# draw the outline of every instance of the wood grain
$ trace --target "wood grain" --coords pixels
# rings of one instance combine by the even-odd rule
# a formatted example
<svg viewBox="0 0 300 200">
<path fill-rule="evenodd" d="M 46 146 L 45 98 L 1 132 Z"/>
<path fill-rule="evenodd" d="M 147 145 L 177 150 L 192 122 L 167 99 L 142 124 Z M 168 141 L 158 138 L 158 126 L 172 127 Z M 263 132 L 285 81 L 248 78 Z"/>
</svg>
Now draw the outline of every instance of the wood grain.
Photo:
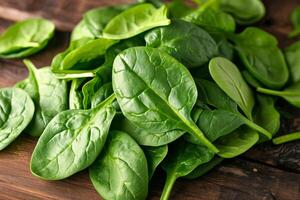
<svg viewBox="0 0 300 200">
<path fill-rule="evenodd" d="M 268 143 L 255 147 L 240 158 L 229 160 L 201 179 L 193 180 L 180 180 L 176 183 L 171 199 L 205 200 L 209 199 L 224 200 L 231 199 L 235 200 L 277 199 L 288 200 L 300 199 L 300 141 L 278 146 Z M 86 170 L 63 181 L 47 182 L 32 176 L 29 169 L 29 164 L 31 153 L 37 140 L 24 134 L 6 149 L 0 152 L 0 200 L 7 199 L 99 199 L 98 195 L 91 185 Z M 129 0 L 113 0 L 109 1 L 97 0 L 21 0 L 0 0 L 0 33 L 14 21 L 22 20 L 29 17 L 40 16 L 53 20 L 58 28 L 55 38 L 51 41 L 46 49 L 30 58 L 38 67 L 48 66 L 55 55 L 63 50 L 68 46 L 69 32 L 80 19 L 83 12 L 88 9 L 104 5 L 111 5 L 116 3 L 133 2 Z M 266 17 L 257 25 L 274 34 L 279 40 L 280 46 L 284 47 L 297 40 L 287 39 L 287 35 L 291 28 L 288 16 L 292 9 L 300 3 L 296 0 L 264 0 L 268 10 Z M 21 60 L 6 60 L 0 59 L 0 87 L 8 87 L 23 79 L 27 76 L 27 71 Z M 279 134 L 283 134 L 300 129 L 300 111 L 286 105 L 284 101 L 278 102 L 294 116 L 289 119 L 282 119 L 283 125 Z M 151 184 L 150 199 L 159 199 L 164 180 L 164 173 L 158 172 Z"/>
</svg>

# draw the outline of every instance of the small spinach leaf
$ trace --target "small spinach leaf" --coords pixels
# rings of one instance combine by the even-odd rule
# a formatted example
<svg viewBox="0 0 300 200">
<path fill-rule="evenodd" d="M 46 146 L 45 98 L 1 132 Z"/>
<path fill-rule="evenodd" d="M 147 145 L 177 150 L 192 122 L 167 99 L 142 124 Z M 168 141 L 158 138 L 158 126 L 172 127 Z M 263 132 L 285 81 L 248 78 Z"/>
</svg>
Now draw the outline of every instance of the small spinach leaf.
<svg viewBox="0 0 300 200">
<path fill-rule="evenodd" d="M 90 31 L 87 26 L 87 25 L 84 20 L 81 20 L 75 27 L 72 32 L 71 35 L 71 42 L 77 40 L 84 38 L 89 38 L 93 39 L 95 38 L 93 34 Z"/>
<path fill-rule="evenodd" d="M 85 82 L 85 79 L 83 78 L 79 79 L 76 79 L 72 80 L 69 95 L 69 109 L 83 109 L 83 99 L 82 88 L 82 84 L 86 83 Z"/>
<path fill-rule="evenodd" d="M 290 19 L 294 29 L 293 31 L 289 33 L 289 37 L 295 37 L 300 35 L 300 6 L 296 6 L 298 7 L 295 7 L 290 16 Z"/>
<path fill-rule="evenodd" d="M 236 45 L 236 48 L 242 61 L 249 73 L 255 77 L 256 79 L 269 88 L 278 89 L 285 85 L 288 80 L 289 76 L 288 68 L 283 55 L 282 51 L 277 47 L 278 43 L 275 37 L 268 33 L 258 28 L 248 27 L 243 32 L 238 35 L 231 38 Z"/>
<path fill-rule="evenodd" d="M 285 56 L 290 72 L 290 78 L 292 83 L 296 83 L 296 82 L 300 81 L 300 59 L 299 61 L 300 53 L 300 42 L 297 42 L 293 44 L 285 49 L 284 54 L 285 52 Z"/>
<path fill-rule="evenodd" d="M 101 151 L 105 143 L 111 122 L 115 114 L 115 110 L 111 105 L 115 98 L 113 95 L 104 102 L 95 108 L 90 110 L 70 110 L 64 111 L 55 116 L 47 126 L 40 138 L 33 152 L 31 160 L 31 172 L 35 175 L 46 180 L 59 180 L 70 176 L 86 168 L 92 164 Z"/>
<path fill-rule="evenodd" d="M 142 150 L 139 146 L 130 136 L 123 132 L 117 131 L 112 131 L 109 135 L 103 151 L 89 170 L 90 178 L 97 192 L 105 199 L 140 200 L 146 199 L 148 191 L 148 171 L 146 158 Z"/>
<path fill-rule="evenodd" d="M 0 151 L 6 147 L 17 138 L 30 122 L 34 114 L 34 104 L 29 95 L 24 91 L 20 89 L 16 88 L 2 88 L 0 91 L 0 122 Z"/>
<path fill-rule="evenodd" d="M 162 166 L 167 173 L 167 177 L 161 198 L 163 200 L 167 200 L 169 197 L 173 186 L 175 182 L 178 178 L 186 176 L 190 173 L 200 165 L 208 162 L 214 157 L 214 153 L 205 147 L 200 145 L 191 144 L 183 141 L 179 141 L 179 142 L 173 145 L 169 152 L 165 161 L 163 161 Z"/>
<path fill-rule="evenodd" d="M 212 59 L 209 64 L 209 70 L 211 75 L 214 80 L 218 85 L 230 98 L 234 100 L 249 119 L 252 119 L 252 111 L 254 104 L 254 100 L 253 93 L 250 87 L 246 83 L 237 67 L 230 61 L 224 58 L 218 57 Z"/>
<path fill-rule="evenodd" d="M 152 30 L 146 34 L 145 38 L 147 46 L 157 48 L 164 51 L 168 53 L 180 61 L 185 65 L 189 67 L 198 67 L 208 62 L 210 59 L 218 54 L 217 46 L 215 42 L 211 36 L 205 31 L 199 27 L 191 23 L 180 20 L 174 20 L 171 25 L 164 27 L 160 27 Z"/>
<path fill-rule="evenodd" d="M 129 38 L 137 35 L 143 32 L 159 26 L 165 26 L 170 24 L 170 20 L 167 17 L 167 12 L 168 10 L 166 6 L 163 6 L 157 9 L 151 4 L 144 3 L 146 4 L 140 4 L 129 9 L 121 13 L 113 18 L 109 22 L 105 27 L 103 31 L 103 37 L 109 39 L 115 39 L 117 40 Z"/>
<path fill-rule="evenodd" d="M 128 119 L 138 126 L 146 129 L 150 132 L 166 132 L 172 130 L 178 129 L 186 131 L 198 138 L 201 143 L 216 152 L 218 151 L 204 135 L 191 118 L 191 111 L 196 102 L 197 96 L 197 89 L 194 81 L 188 70 L 180 63 L 175 59 L 166 53 L 156 49 L 148 47 L 134 47 L 121 52 L 116 58 L 113 65 L 113 88 L 117 98 L 118 102 L 123 113 Z M 184 91 L 186 95 L 181 95 Z"/>
<path fill-rule="evenodd" d="M 218 148 L 220 151 L 218 155 L 224 158 L 232 158 L 237 156 L 243 153 L 248 150 L 257 143 L 259 139 L 259 135 L 258 134 L 255 130 L 245 127 L 241 127 L 232 133 L 223 137 L 222 137 L 215 142 L 215 144 Z"/>
<path fill-rule="evenodd" d="M 53 23 L 47 20 L 40 18 L 34 19 L 28 19 L 17 23 L 9 27 L 0 37 L 0 57 L 7 58 L 16 58 L 25 57 L 33 54 L 39 51 L 45 47 L 50 39 L 53 37 L 54 33 L 55 27 Z"/>
<path fill-rule="evenodd" d="M 35 136 L 40 136 L 49 122 L 51 121 L 54 116 L 68 108 L 67 85 L 65 81 L 58 80 L 55 76 L 51 71 L 49 67 L 38 69 L 28 60 L 24 60 L 24 63 L 27 67 L 29 71 L 29 77 L 23 81 L 19 82 L 16 86 L 26 91 L 30 96 L 34 102 L 35 106 L 35 113 L 33 118 L 26 130 L 30 135 Z"/>
<path fill-rule="evenodd" d="M 166 145 L 162 146 L 154 147 L 143 147 L 144 152 L 146 156 L 148 165 L 149 176 L 150 180 L 159 164 L 163 161 L 167 154 L 168 150 L 168 146 Z"/>
</svg>

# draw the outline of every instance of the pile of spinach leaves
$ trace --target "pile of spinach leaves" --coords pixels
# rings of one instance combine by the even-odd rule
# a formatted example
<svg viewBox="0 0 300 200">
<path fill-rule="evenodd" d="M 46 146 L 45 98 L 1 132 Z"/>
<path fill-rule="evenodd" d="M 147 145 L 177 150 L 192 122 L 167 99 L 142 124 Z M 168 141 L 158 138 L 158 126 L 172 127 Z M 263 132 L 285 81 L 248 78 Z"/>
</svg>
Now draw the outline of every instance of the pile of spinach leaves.
<svg viewBox="0 0 300 200">
<path fill-rule="evenodd" d="M 0 89 L 0 149 L 6 148 L 22 131 L 39 138 L 32 155 L 30 166 L 32 174 L 46 180 L 61 180 L 88 168 L 91 181 L 97 191 L 104 199 L 141 200 L 147 198 L 149 184 L 158 167 L 162 167 L 167 176 L 161 199 L 165 200 L 170 197 L 172 188 L 178 178 L 197 178 L 205 174 L 225 159 L 241 155 L 256 144 L 272 140 L 280 126 L 280 114 L 276 107 L 277 96 L 294 106 L 300 109 L 300 44 L 296 43 L 282 51 L 278 46 L 277 39 L 269 33 L 256 27 L 247 27 L 238 34 L 235 28 L 240 25 L 244 26 L 258 21 L 265 15 L 265 8 L 261 0 L 248 0 L 242 3 L 234 0 L 196 0 L 197 6 L 191 7 L 180 0 L 164 3 L 158 0 L 141 0 L 134 4 L 112 6 L 92 9 L 84 14 L 83 18 L 73 30 L 69 47 L 54 57 L 51 66 L 38 69 L 28 60 L 23 60 L 29 71 L 29 76 L 11 88 Z M 0 57 L 9 58 L 26 57 L 43 49 L 54 34 L 54 24 L 43 19 L 29 19 L 11 26 L 0 37 Z M 297 132 L 273 139 L 274 144 L 278 144 L 299 139 L 300 134 Z M 292 17 L 296 29 L 292 35 L 299 33 L 297 25 L 298 16 L 295 12 Z"/>
</svg>

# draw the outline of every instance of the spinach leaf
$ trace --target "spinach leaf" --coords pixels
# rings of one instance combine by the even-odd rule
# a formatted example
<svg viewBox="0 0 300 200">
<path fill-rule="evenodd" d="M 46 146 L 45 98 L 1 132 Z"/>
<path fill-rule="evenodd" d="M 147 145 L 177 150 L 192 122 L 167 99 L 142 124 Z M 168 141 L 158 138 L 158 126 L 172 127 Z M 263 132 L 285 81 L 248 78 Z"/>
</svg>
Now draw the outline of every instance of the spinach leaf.
<svg viewBox="0 0 300 200">
<path fill-rule="evenodd" d="M 84 20 L 81 20 L 74 28 L 71 34 L 71 42 L 77 40 L 84 38 L 88 38 L 95 39 L 94 35 L 91 33 L 87 26 L 87 25 Z"/>
<path fill-rule="evenodd" d="M 232 158 L 237 156 L 247 151 L 248 150 L 258 142 L 259 138 L 259 137 L 258 133 L 254 130 L 247 127 L 241 127 L 238 129 L 230 134 L 220 138 L 214 143 L 218 148 L 220 151 L 218 155 L 223 158 Z"/>
<path fill-rule="evenodd" d="M 298 140 L 300 140 L 300 132 L 294 132 L 296 133 L 292 133 L 284 135 L 277 137 L 272 140 L 273 144 L 277 145 L 293 141 Z"/>
<path fill-rule="evenodd" d="M 214 80 L 223 91 L 233 100 L 234 100 L 241 109 L 249 119 L 252 119 L 252 111 L 254 104 L 254 99 L 252 91 L 243 78 L 240 72 L 236 66 L 230 61 L 225 58 L 219 57 L 212 59 L 209 64 L 209 70 L 211 75 Z"/>
<path fill-rule="evenodd" d="M 274 136 L 278 131 L 280 127 L 280 113 L 276 110 L 275 106 L 275 102 L 274 98 L 264 95 L 257 95 L 257 104 L 254 110 L 254 122 L 256 123 L 268 131 Z"/>
<path fill-rule="evenodd" d="M 83 105 L 84 109 L 87 109 L 91 107 L 91 100 L 93 96 L 101 86 L 102 86 L 106 83 L 111 82 L 111 78 L 112 70 L 110 67 L 102 66 L 97 70 L 97 75 L 92 79 L 83 85 L 82 89 L 83 97 Z"/>
<path fill-rule="evenodd" d="M 120 6 L 115 6 L 103 7 L 97 8 L 90 10 L 84 14 L 83 18 L 84 23 L 86 24 L 86 28 L 93 34 L 93 36 L 98 38 L 102 37 L 102 33 L 105 27 L 109 22 L 110 20 L 131 6 L 132 5 L 118 5 Z"/>
<path fill-rule="evenodd" d="M 290 75 L 290 78 L 292 83 L 296 83 L 296 82 L 300 81 L 300 59 L 299 61 L 300 53 L 300 42 L 297 42 L 286 48 L 284 52 L 288 67 L 289 67 L 291 77 Z"/>
<path fill-rule="evenodd" d="M 117 123 L 119 128 L 120 129 L 128 133 L 141 145 L 147 146 L 151 146 L 155 147 L 165 145 L 170 143 L 174 141 L 180 137 L 185 133 L 185 131 L 179 130 L 172 130 L 164 132 L 151 132 L 146 129 L 140 128 L 135 125 L 130 121 L 126 118 L 120 118 Z"/>
<path fill-rule="evenodd" d="M 206 31 L 211 32 L 217 32 L 221 31 L 233 33 L 235 31 L 236 25 L 233 17 L 230 15 L 220 10 L 211 8 L 206 6 L 200 6 L 200 8 L 186 16 L 183 19 L 187 21 L 195 24 L 205 29 Z"/>
<path fill-rule="evenodd" d="M 28 56 L 33 54 L 39 51 L 45 47 L 50 39 L 53 37 L 54 33 L 55 27 L 53 23 L 47 20 L 39 18 L 34 19 L 29 19 L 16 23 L 8 28 L 0 37 L 0 57 L 7 58 L 19 58 Z"/>
<path fill-rule="evenodd" d="M 197 96 L 197 89 L 192 77 L 187 69 L 175 59 L 166 53 L 159 50 L 148 47 L 134 47 L 121 52 L 116 58 L 113 65 L 113 74 L 112 78 L 113 88 L 117 98 L 118 102 L 123 113 L 131 122 L 140 127 L 147 129 L 148 132 L 166 132 L 172 130 L 178 129 L 186 131 L 198 138 L 201 143 L 215 152 L 218 151 L 204 135 L 191 118 L 191 111 L 196 102 Z M 185 95 L 181 95 L 184 91 Z"/>
<path fill-rule="evenodd" d="M 146 199 L 148 191 L 148 171 L 146 158 L 142 150 L 139 146 L 130 136 L 123 132 L 117 131 L 112 131 L 109 135 L 103 151 L 89 170 L 90 178 L 97 192 L 105 199 L 139 200 Z"/>
<path fill-rule="evenodd" d="M 201 165 L 200 165 L 196 168 L 190 173 L 188 175 L 184 176 L 184 178 L 189 179 L 195 179 L 200 177 L 212 170 L 215 166 L 219 165 L 219 164 L 225 159 L 218 156 L 215 156 L 213 159 L 208 162 Z"/>
<path fill-rule="evenodd" d="M 200 119 L 202 112 L 198 112 L 197 117 L 193 117 L 199 127 L 203 127 L 205 130 L 204 132 L 207 137 L 214 140 L 218 138 L 223 135 L 224 136 L 229 130 L 233 130 L 238 127 L 242 124 L 246 125 L 250 128 L 260 133 L 263 140 L 272 139 L 272 134 L 252 121 L 243 116 L 237 109 L 237 105 L 214 83 L 206 80 L 197 79 L 196 82 L 198 90 L 200 103 L 207 104 L 216 108 L 216 110 L 210 111 L 206 109 L 206 115 L 202 115 L 203 119 Z M 222 120 L 229 122 L 228 126 L 223 125 L 225 130 L 221 131 L 216 127 L 219 127 L 219 123 L 223 123 Z M 185 137 L 189 141 L 197 144 L 198 143 L 196 139 L 192 137 Z M 211 118 L 207 118 L 207 116 L 214 116 Z M 214 123 L 214 125 L 210 125 L 210 123 Z"/>
<path fill-rule="evenodd" d="M 29 125 L 26 129 L 26 132 L 33 136 L 40 136 L 49 122 L 51 121 L 54 116 L 68 108 L 67 87 L 65 82 L 57 79 L 49 67 L 38 69 L 34 66 L 32 62 L 28 60 L 24 60 L 24 64 L 25 64 L 29 71 L 29 77 L 26 79 L 18 83 L 16 86 L 24 90 L 29 94 L 33 101 L 35 105 L 35 113 L 32 120 Z"/>
<path fill-rule="evenodd" d="M 17 138 L 30 122 L 34 114 L 34 104 L 31 99 L 29 95 L 24 91 L 20 89 L 16 88 L 2 88 L 0 91 L 0 107 L 1 105 L 0 114 L 0 151 L 6 147 Z"/>
<path fill-rule="evenodd" d="M 57 73 L 62 72 L 66 72 L 69 70 L 89 70 L 94 69 L 98 67 L 103 63 L 103 59 L 106 51 L 109 47 L 116 43 L 117 41 L 105 39 L 97 39 L 88 42 L 85 44 L 73 50 L 66 54 L 64 58 L 62 60 L 58 69 L 53 68 L 52 70 Z M 97 49 L 96 51 L 94 50 Z"/>
<path fill-rule="evenodd" d="M 150 180 L 159 164 L 163 161 L 167 154 L 168 150 L 168 146 L 166 145 L 162 146 L 154 147 L 143 147 L 144 152 L 147 159 L 149 175 Z"/>
<path fill-rule="evenodd" d="M 165 5 L 167 5 L 167 6 L 171 17 L 176 18 L 181 18 L 187 15 L 194 10 L 194 8 L 187 4 L 186 1 L 182 0 L 173 0 Z"/>
<path fill-rule="evenodd" d="M 161 27 L 154 29 L 145 35 L 146 45 L 150 47 L 159 48 L 159 49 L 168 53 L 180 61 L 186 66 L 191 67 L 198 67 L 208 62 L 210 59 L 218 54 L 217 46 L 215 42 L 211 36 L 205 31 L 199 27 L 191 23 L 180 20 L 174 20 L 171 25 L 165 27 Z"/>
<path fill-rule="evenodd" d="M 238 35 L 231 38 L 235 43 L 237 45 L 236 48 L 243 63 L 249 72 L 254 77 L 260 82 L 269 88 L 278 89 L 285 85 L 289 77 L 288 67 L 285 61 L 284 56 L 282 52 L 277 46 L 278 43 L 275 37 L 268 33 L 258 28 L 250 27 L 244 30 L 243 32 Z"/>
<path fill-rule="evenodd" d="M 272 90 L 264 88 L 258 87 L 257 90 L 259 92 L 265 94 L 271 95 L 278 96 L 283 98 L 292 105 L 298 108 L 300 108 L 300 81 L 297 82 L 285 88 L 284 90 L 280 91 Z"/>
<path fill-rule="evenodd" d="M 293 29 L 292 33 L 291 31 L 288 36 L 291 37 L 295 37 L 300 35 L 300 6 L 296 6 L 298 7 L 295 7 L 290 16 L 291 23 L 292 23 L 294 31 Z"/>
<path fill-rule="evenodd" d="M 105 143 L 111 122 L 115 114 L 115 110 L 111 105 L 115 98 L 113 94 L 111 97 L 95 108 L 90 110 L 70 110 L 64 111 L 55 116 L 47 126 L 40 138 L 33 152 L 31 160 L 31 171 L 34 175 L 46 180 L 59 180 L 70 176 L 86 168 L 92 164 L 101 151 Z"/>
<path fill-rule="evenodd" d="M 163 169 L 167 172 L 167 177 L 161 198 L 161 200 L 167 200 L 169 197 L 173 186 L 176 180 L 180 177 L 184 177 L 190 173 L 200 165 L 208 162 L 214 157 L 214 153 L 207 148 L 203 146 L 193 144 L 181 141 L 171 146 L 174 148 L 170 148 L 170 153 L 168 153 L 166 160 L 162 164 Z"/>
<path fill-rule="evenodd" d="M 220 0 L 220 5 L 222 10 L 232 15 L 235 19 L 237 23 L 245 25 L 247 24 L 251 24 L 260 20 L 265 14 L 265 9 L 264 4 L 260 1 L 262 0 L 245 0 L 241 1 L 235 0 Z"/>
<path fill-rule="evenodd" d="M 113 94 L 113 92 L 112 83 L 110 82 L 108 83 L 107 83 L 101 86 L 94 94 L 91 98 L 91 107 L 93 108 L 100 104 L 102 102 L 112 94 Z"/>
<path fill-rule="evenodd" d="M 151 4 L 146 3 L 144 4 L 140 4 L 129 9 L 121 13 L 113 18 L 109 22 L 105 27 L 103 31 L 103 37 L 109 39 L 113 39 L 117 40 L 129 38 L 151 29 L 155 27 L 162 26 L 170 25 L 170 21 L 167 17 L 167 7 L 163 6 L 157 9 Z"/>
<path fill-rule="evenodd" d="M 82 84 L 86 83 L 85 82 L 85 79 L 83 78 L 79 79 L 74 79 L 72 80 L 69 95 L 69 109 L 83 109 L 83 99 L 82 88 Z"/>
</svg>

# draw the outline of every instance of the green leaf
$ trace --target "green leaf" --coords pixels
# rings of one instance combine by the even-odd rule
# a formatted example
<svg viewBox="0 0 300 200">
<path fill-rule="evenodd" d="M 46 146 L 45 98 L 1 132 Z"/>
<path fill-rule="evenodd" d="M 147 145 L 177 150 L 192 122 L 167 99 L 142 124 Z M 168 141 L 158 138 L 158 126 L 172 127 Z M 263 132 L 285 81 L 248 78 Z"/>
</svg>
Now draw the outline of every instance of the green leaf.
<svg viewBox="0 0 300 200">
<path fill-rule="evenodd" d="M 75 79 L 71 81 L 71 85 L 69 93 L 69 109 L 83 109 L 83 102 L 82 85 L 85 83 L 86 79 L 82 78 L 80 79 Z"/>
<path fill-rule="evenodd" d="M 102 33 L 105 27 L 109 22 L 110 20 L 131 6 L 132 5 L 116 5 L 118 6 L 113 6 L 103 7 L 92 9 L 85 13 L 83 17 L 84 20 L 83 20 L 86 25 L 86 27 L 93 35 L 93 36 L 98 38 L 102 37 Z"/>
<path fill-rule="evenodd" d="M 113 91 L 112 84 L 110 81 L 109 83 L 103 84 L 94 94 L 91 98 L 91 107 L 93 108 L 100 104 L 102 102 L 111 95 L 113 94 Z"/>
<path fill-rule="evenodd" d="M 35 113 L 33 118 L 29 125 L 26 129 L 26 132 L 33 136 L 40 136 L 49 122 L 51 121 L 54 116 L 68 108 L 67 87 L 66 82 L 57 79 L 49 67 L 38 69 L 34 66 L 32 62 L 28 60 L 24 60 L 24 64 L 25 64 L 29 71 L 29 77 L 26 79 L 18 83 L 16 86 L 24 90 L 29 94 L 33 101 L 35 105 Z"/>
<path fill-rule="evenodd" d="M 241 127 L 232 133 L 223 137 L 222 137 L 216 141 L 216 145 L 220 151 L 218 155 L 224 158 L 232 158 L 237 156 L 247 151 L 248 150 L 257 143 L 259 139 L 259 135 L 256 131 L 246 127 Z"/>
<path fill-rule="evenodd" d="M 89 38 L 93 39 L 95 38 L 93 34 L 92 34 L 88 28 L 88 27 L 84 20 L 81 20 L 75 27 L 72 32 L 71 34 L 71 38 L 70 40 L 71 42 L 77 40 L 84 38 Z"/>
<path fill-rule="evenodd" d="M 46 180 L 60 180 L 68 177 L 90 166 L 95 160 L 101 151 L 105 143 L 111 122 L 115 114 L 115 110 L 111 105 L 115 98 L 113 95 L 104 102 L 94 109 L 88 110 L 68 110 L 60 113 L 54 117 L 48 125 L 39 139 L 37 144 L 33 152 L 30 166 L 32 174 Z"/>
<path fill-rule="evenodd" d="M 113 67 L 113 88 L 117 98 L 118 102 L 123 113 L 131 122 L 138 126 L 146 129 L 150 132 L 166 132 L 172 130 L 178 129 L 186 131 L 198 138 L 201 143 L 207 146 L 214 151 L 217 152 L 213 145 L 205 137 L 201 131 L 196 125 L 191 118 L 191 111 L 196 102 L 197 96 L 197 89 L 192 77 L 187 69 L 175 59 L 166 53 L 149 47 L 134 47 L 121 52 L 115 59 Z"/>
<path fill-rule="evenodd" d="M 205 31 L 199 27 L 191 23 L 180 20 L 174 20 L 170 26 L 156 28 L 152 30 L 145 35 L 146 45 L 150 47 L 158 48 L 163 51 L 167 52 L 188 67 L 198 67 L 208 62 L 210 59 L 218 54 L 217 46 L 215 42 L 211 36 Z"/>
<path fill-rule="evenodd" d="M 221 31 L 228 32 L 232 33 L 235 32 L 236 25 L 233 17 L 230 15 L 220 10 L 215 9 L 208 7 L 201 6 L 201 7 L 183 18 L 183 19 L 187 21 L 195 24 L 203 28 L 209 32 L 216 32 Z"/>
<path fill-rule="evenodd" d="M 297 42 L 293 44 L 285 49 L 285 51 L 284 51 L 287 64 L 289 68 L 290 74 L 290 78 L 292 83 L 296 83 L 296 82 L 300 81 L 300 59 L 299 61 L 300 53 L 300 42 Z"/>
<path fill-rule="evenodd" d="M 146 158 L 142 150 L 139 146 L 130 136 L 123 132 L 117 131 L 112 131 L 109 135 L 104 149 L 95 162 L 90 168 L 89 172 L 92 183 L 99 194 L 105 199 L 140 200 L 146 199 L 148 191 L 148 171 Z"/>
<path fill-rule="evenodd" d="M 165 170 L 167 174 L 167 178 L 161 198 L 163 200 L 167 200 L 171 192 L 173 186 L 176 180 L 180 177 L 184 177 L 190 173 L 200 165 L 208 162 L 214 157 L 214 153 L 208 149 L 206 147 L 185 142 L 181 141 L 172 146 L 170 149 L 170 153 L 167 155 L 167 159 L 163 162 L 162 166 L 164 170 Z"/>
<path fill-rule="evenodd" d="M 300 108 L 300 81 L 297 82 L 292 84 L 293 85 L 287 86 L 284 90 L 280 91 L 272 90 L 258 87 L 257 90 L 259 92 L 265 94 L 271 95 L 278 96 L 283 98 L 292 105 L 298 108 Z"/>
<path fill-rule="evenodd" d="M 289 33 L 288 37 L 295 37 L 300 35 L 300 6 L 298 6 L 294 8 L 290 16 L 290 20 L 293 26 L 293 31 Z"/>
<path fill-rule="evenodd" d="M 158 147 L 156 146 L 160 146 L 168 144 L 174 141 L 180 137 L 185 133 L 185 131 L 179 130 L 172 130 L 164 132 L 151 132 L 146 129 L 140 128 L 135 125 L 130 121 L 126 118 L 121 118 L 116 122 L 116 126 L 117 128 L 130 134 L 140 145 Z"/>
<path fill-rule="evenodd" d="M 155 27 L 162 26 L 170 25 L 170 21 L 167 17 L 167 7 L 163 6 L 157 9 L 151 4 L 144 3 L 146 4 L 140 4 L 124 11 L 110 20 L 108 24 L 105 27 L 103 31 L 103 37 L 109 39 L 115 39 L 117 40 L 129 38 L 151 29 Z"/>
<path fill-rule="evenodd" d="M 277 133 L 280 127 L 280 113 L 276 110 L 275 106 L 275 102 L 274 98 L 264 95 L 257 95 L 257 104 L 254 110 L 254 122 L 270 132 L 273 136 Z"/>
<path fill-rule="evenodd" d="M 166 156 L 168 152 L 168 146 L 166 145 L 162 146 L 154 147 L 143 147 L 144 152 L 146 156 L 148 165 L 149 176 L 150 180 L 159 164 L 163 161 Z"/>
<path fill-rule="evenodd" d="M 102 65 L 103 63 L 103 59 L 106 51 L 109 47 L 118 42 L 119 41 L 104 39 L 98 39 L 87 42 L 86 44 L 85 44 L 69 52 L 63 59 L 60 64 L 59 69 L 52 69 L 56 71 L 53 72 L 59 73 L 60 71 L 64 72 L 68 70 L 85 70 L 94 69 Z"/>
<path fill-rule="evenodd" d="M 244 25 L 251 24 L 260 20 L 265 14 L 265 9 L 264 5 L 261 0 L 245 0 L 241 1 L 235 0 L 220 0 L 220 5 L 222 10 L 232 15 L 238 23 Z"/>
<path fill-rule="evenodd" d="M 208 162 L 201 165 L 200 165 L 196 168 L 190 173 L 188 175 L 184 176 L 184 178 L 189 179 L 195 179 L 200 177 L 212 170 L 215 166 L 219 165 L 219 164 L 225 159 L 217 156 L 216 155 L 213 159 Z"/>
<path fill-rule="evenodd" d="M 278 89 L 285 85 L 288 80 L 289 76 L 288 68 L 286 63 L 282 51 L 278 47 L 277 41 L 275 37 L 268 33 L 258 28 L 248 27 L 243 32 L 238 35 L 231 38 L 234 42 L 236 44 L 236 48 L 243 63 L 246 68 L 249 72 L 254 77 L 260 82 L 269 88 Z"/>
<path fill-rule="evenodd" d="M 230 61 L 224 58 L 218 57 L 212 59 L 209 64 L 209 70 L 211 75 L 214 80 L 218 85 L 231 99 L 235 101 L 248 118 L 252 120 L 252 111 L 254 104 L 254 99 L 252 91 L 243 78 L 240 72 L 236 66 Z"/>
<path fill-rule="evenodd" d="M 34 114 L 34 104 L 31 99 L 29 95 L 24 91 L 20 89 L 16 88 L 2 88 L 0 91 L 0 107 L 1 105 L 0 114 L 0 151 L 6 147 L 17 138 L 30 122 Z"/>
<path fill-rule="evenodd" d="M 19 58 L 28 56 L 33 54 L 39 51 L 45 47 L 50 39 L 54 36 L 55 27 L 53 23 L 47 20 L 40 18 L 35 19 L 29 19 L 16 23 L 8 28 L 0 37 L 0 57 L 7 58 Z"/>
</svg>

